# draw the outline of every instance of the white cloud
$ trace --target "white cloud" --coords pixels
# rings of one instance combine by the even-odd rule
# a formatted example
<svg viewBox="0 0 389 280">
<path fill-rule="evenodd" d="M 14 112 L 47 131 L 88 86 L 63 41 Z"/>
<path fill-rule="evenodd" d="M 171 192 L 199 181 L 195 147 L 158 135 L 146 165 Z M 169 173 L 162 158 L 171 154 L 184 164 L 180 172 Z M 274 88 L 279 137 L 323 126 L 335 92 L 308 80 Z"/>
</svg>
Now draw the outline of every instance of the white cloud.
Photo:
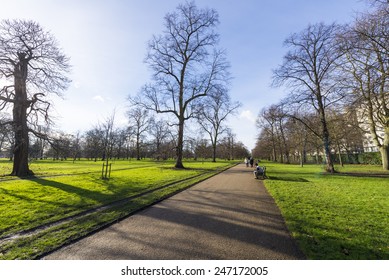
<svg viewBox="0 0 389 280">
<path fill-rule="evenodd" d="M 255 123 L 256 119 L 255 115 L 249 110 L 245 110 L 241 112 L 239 116 L 240 119 L 245 119 L 253 123 Z"/>
<path fill-rule="evenodd" d="M 98 95 L 97 95 L 93 97 L 93 101 L 94 100 L 101 102 L 105 102 L 105 100 L 102 96 Z"/>
</svg>

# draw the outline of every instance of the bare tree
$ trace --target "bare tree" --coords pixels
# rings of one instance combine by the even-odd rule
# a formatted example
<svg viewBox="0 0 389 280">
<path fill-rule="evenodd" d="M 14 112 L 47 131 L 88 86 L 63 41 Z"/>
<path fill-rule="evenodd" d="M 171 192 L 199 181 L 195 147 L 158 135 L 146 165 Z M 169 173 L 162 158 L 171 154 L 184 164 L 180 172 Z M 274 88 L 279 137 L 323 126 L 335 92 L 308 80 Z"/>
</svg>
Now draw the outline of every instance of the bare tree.
<svg viewBox="0 0 389 280">
<path fill-rule="evenodd" d="M 277 124 L 277 119 L 273 113 L 277 106 L 273 106 L 263 109 L 260 113 L 256 121 L 257 128 L 262 130 L 262 138 L 266 138 L 267 142 L 271 143 L 271 147 L 272 153 L 271 158 L 276 162 L 278 158 L 277 156 L 279 150 L 280 154 L 280 158 L 282 159 L 282 150 L 277 148 L 280 147 L 279 138 L 279 130 Z"/>
<path fill-rule="evenodd" d="M 99 125 L 100 129 L 104 135 L 103 139 L 103 143 L 104 151 L 102 160 L 104 161 L 105 159 L 107 166 L 108 164 L 108 160 L 112 158 L 113 154 L 113 148 L 115 144 L 116 139 L 115 134 L 115 115 L 116 115 L 115 111 L 114 111 L 111 116 L 107 117 L 105 121 Z"/>
<path fill-rule="evenodd" d="M 385 11 L 386 11 L 387 14 L 389 14 L 389 1 L 387 0 L 367 0 L 367 2 L 370 2 L 371 6 L 376 7 Z"/>
<path fill-rule="evenodd" d="M 126 151 L 126 147 L 128 140 L 130 137 L 129 129 L 127 128 L 119 128 L 114 131 L 114 136 L 116 140 L 114 141 L 115 143 L 115 158 L 117 159 L 122 158 L 126 158 L 127 156 Z"/>
<path fill-rule="evenodd" d="M 257 119 L 257 127 L 267 130 L 273 140 L 274 154 L 274 158 L 277 159 L 276 153 L 277 147 L 279 152 L 280 158 L 280 163 L 290 163 L 289 154 L 289 144 L 287 140 L 286 131 L 286 126 L 285 124 L 289 119 L 287 115 L 282 106 L 283 105 L 272 105 L 268 108 L 264 109 L 260 114 Z"/>
<path fill-rule="evenodd" d="M 0 108 L 4 109 L 8 107 L 12 107 L 13 115 L 12 123 L 14 132 L 15 143 L 13 148 L 14 156 L 12 175 L 19 176 L 24 176 L 32 174 L 28 165 L 29 132 L 41 137 L 40 133 L 34 130 L 34 126 L 38 124 L 39 117 L 43 117 L 47 122 L 49 119 L 49 108 L 51 104 L 48 100 L 46 95 L 52 93 L 59 94 L 66 89 L 70 81 L 66 75 L 69 70 L 68 58 L 61 51 L 55 38 L 49 33 L 44 31 L 38 23 L 32 21 L 20 20 L 3 20 L 0 24 L 0 79 L 4 85 L 0 89 Z"/>
<path fill-rule="evenodd" d="M 81 147 L 82 139 L 81 134 L 79 131 L 74 135 L 73 136 L 71 140 L 71 155 L 73 159 L 73 163 L 77 158 L 80 160 L 81 156 L 81 151 L 82 153 Z"/>
<path fill-rule="evenodd" d="M 197 8 L 194 2 L 187 2 L 178 6 L 176 12 L 168 13 L 165 17 L 165 29 L 162 35 L 153 37 L 148 46 L 148 53 L 145 61 L 153 72 L 153 83 L 144 86 L 140 94 L 135 98 L 130 98 L 133 104 L 138 104 L 149 110 L 173 115 L 177 121 L 178 131 L 176 168 L 183 168 L 184 123 L 194 117 L 198 112 L 202 101 L 213 88 L 219 84 L 224 84 L 228 78 L 228 65 L 226 61 L 224 52 L 215 49 L 220 38 L 215 29 L 219 22 L 216 10 L 206 8 L 202 9 Z"/>
<path fill-rule="evenodd" d="M 131 129 L 136 138 L 136 146 L 137 160 L 141 160 L 141 145 L 142 137 L 144 136 L 145 132 L 147 132 L 150 126 L 152 119 L 149 115 L 147 110 L 140 107 L 134 107 L 134 108 L 127 112 L 129 119 Z"/>
<path fill-rule="evenodd" d="M 154 137 L 154 145 L 155 149 L 154 156 L 158 161 L 162 156 L 163 159 L 163 152 L 162 148 L 165 141 L 171 133 L 169 128 L 166 122 L 162 120 L 153 120 L 150 124 L 150 135 Z"/>
<path fill-rule="evenodd" d="M 289 145 L 290 149 L 292 150 L 294 154 L 298 153 L 297 154 L 299 161 L 301 167 L 303 167 L 306 162 L 307 156 L 307 152 L 308 142 L 310 135 L 309 131 L 305 125 L 304 125 L 300 122 L 294 120 L 294 119 L 290 118 L 287 124 L 287 129 L 289 133 L 288 137 L 290 142 Z M 303 117 L 298 117 L 301 118 Z"/>
<path fill-rule="evenodd" d="M 381 153 L 383 169 L 389 170 L 389 75 L 389 14 L 387 6 L 379 6 L 379 8 L 371 13 L 361 16 L 351 28 L 346 29 L 342 36 L 342 45 L 346 52 L 345 57 L 341 65 L 343 71 L 343 75 L 347 78 L 347 85 L 350 89 L 353 105 L 359 109 L 358 113 L 361 121 L 371 135 L 375 144 Z"/>
<path fill-rule="evenodd" d="M 265 129 L 261 129 L 259 134 L 254 148 L 252 152 L 252 156 L 255 158 L 267 159 L 273 161 L 277 161 L 274 157 L 274 151 L 273 142 L 270 136 L 267 132 L 269 132 Z"/>
<path fill-rule="evenodd" d="M 229 95 L 225 89 L 216 89 L 215 91 L 209 94 L 208 101 L 204 103 L 201 112 L 198 117 L 198 122 L 202 128 L 208 135 L 210 139 L 212 147 L 213 152 L 212 156 L 213 162 L 216 162 L 217 150 L 217 146 L 220 135 L 227 131 L 228 127 L 224 125 L 229 115 L 233 114 L 235 110 L 242 105 L 238 102 L 232 102 Z"/>
<path fill-rule="evenodd" d="M 302 106 L 308 105 L 317 115 L 320 121 L 321 128 L 320 131 L 312 130 L 323 142 L 324 153 L 326 160 L 326 171 L 330 172 L 334 172 L 333 162 L 330 153 L 330 135 L 327 123 L 327 119 L 326 115 L 327 109 L 335 104 L 343 98 L 342 92 L 338 87 L 338 82 L 335 78 L 336 62 L 342 55 L 336 42 L 336 37 L 339 28 L 336 24 L 326 25 L 321 23 L 314 25 L 309 25 L 306 29 L 299 33 L 294 34 L 285 41 L 285 45 L 290 47 L 290 51 L 284 56 L 284 62 L 279 68 L 274 71 L 273 81 L 273 85 L 277 86 L 286 85 L 291 88 L 291 92 L 287 102 Z"/>
<path fill-rule="evenodd" d="M 239 144 L 240 145 L 241 143 L 237 143 L 236 139 L 236 135 L 233 133 L 231 129 L 227 129 L 226 134 L 226 136 L 222 139 L 220 144 L 221 148 L 223 151 L 223 155 L 225 159 L 230 160 L 234 160 L 235 156 L 235 150 L 238 145 Z M 247 156 L 249 153 L 248 151 Z"/>
<path fill-rule="evenodd" d="M 105 152 L 104 143 L 104 133 L 100 127 L 98 126 L 97 126 L 92 129 L 88 130 L 85 134 L 84 139 L 85 137 L 84 150 L 85 156 L 89 159 L 94 159 L 95 163 L 99 157 L 103 158 L 104 150 Z"/>
<path fill-rule="evenodd" d="M 73 136 L 64 132 L 56 132 L 56 133 L 50 136 L 50 148 L 48 152 L 47 150 L 47 155 L 52 157 L 54 161 L 55 160 L 68 160 L 66 159 L 72 156 L 72 146 Z"/>
<path fill-rule="evenodd" d="M 110 158 L 112 160 L 114 147 L 117 140 L 117 138 L 115 133 L 116 131 L 114 127 L 115 127 L 115 115 L 116 115 L 115 111 L 114 111 L 111 116 L 107 117 L 105 121 L 98 126 L 97 130 L 100 130 L 100 132 L 102 136 L 102 140 L 103 154 L 102 161 L 106 161 L 103 164 L 102 175 L 102 179 L 109 179 L 111 170 L 111 165 L 109 162 Z"/>
<path fill-rule="evenodd" d="M 337 110 L 333 110 L 328 113 L 328 118 L 330 130 L 332 138 L 332 145 L 334 150 L 338 152 L 339 163 L 343 166 L 343 161 L 342 154 L 348 153 L 346 154 L 350 157 L 350 151 L 354 152 L 352 153 L 363 151 L 363 138 L 362 129 L 358 125 L 355 111 L 350 108 L 345 108 L 344 112 Z"/>
</svg>

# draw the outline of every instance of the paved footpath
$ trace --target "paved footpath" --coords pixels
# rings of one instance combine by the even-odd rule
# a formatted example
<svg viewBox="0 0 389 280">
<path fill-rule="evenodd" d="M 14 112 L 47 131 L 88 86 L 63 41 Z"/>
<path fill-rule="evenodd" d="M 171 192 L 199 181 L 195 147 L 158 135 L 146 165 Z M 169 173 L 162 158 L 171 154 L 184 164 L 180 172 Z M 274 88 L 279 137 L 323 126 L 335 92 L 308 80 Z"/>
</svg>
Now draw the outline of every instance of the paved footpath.
<svg viewBox="0 0 389 280">
<path fill-rule="evenodd" d="M 193 259 L 213 260 L 222 259 L 304 259 L 303 255 L 299 250 L 290 235 L 278 208 L 264 187 L 262 181 L 255 179 L 251 169 L 240 164 L 195 186 L 138 213 L 79 241 L 48 255 L 43 259 L 74 259 L 78 260 L 87 259 L 108 260 L 119 259 L 123 260 L 162 259 L 186 260 Z"/>
</svg>

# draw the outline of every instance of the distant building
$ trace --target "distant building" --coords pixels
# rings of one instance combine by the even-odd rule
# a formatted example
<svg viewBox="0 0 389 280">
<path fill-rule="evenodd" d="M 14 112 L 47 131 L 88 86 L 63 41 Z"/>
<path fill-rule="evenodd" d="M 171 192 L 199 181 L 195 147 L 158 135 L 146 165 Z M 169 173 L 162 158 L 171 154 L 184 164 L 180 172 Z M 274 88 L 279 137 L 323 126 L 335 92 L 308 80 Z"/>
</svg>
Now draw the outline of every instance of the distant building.
<svg viewBox="0 0 389 280">
<path fill-rule="evenodd" d="M 360 127 L 364 132 L 363 135 L 364 137 L 363 142 L 363 146 L 364 152 L 379 152 L 379 148 L 375 142 L 374 140 L 374 136 L 371 132 L 370 128 L 369 119 L 366 115 L 366 113 L 367 109 L 362 106 L 357 111 L 358 122 Z M 379 143 L 382 144 L 384 136 L 384 130 L 382 126 L 379 121 L 375 121 L 375 127 L 377 134 Z M 373 117 L 377 118 L 377 115 Z"/>
<path fill-rule="evenodd" d="M 364 133 L 364 137 L 363 144 L 364 152 L 379 152 L 379 150 L 378 146 L 374 142 L 372 134 L 370 132 L 366 132 Z M 377 139 L 382 143 L 382 140 L 380 140 L 384 137 L 384 133 L 383 129 L 381 129 L 377 131 L 377 133 L 380 138 Z"/>
</svg>

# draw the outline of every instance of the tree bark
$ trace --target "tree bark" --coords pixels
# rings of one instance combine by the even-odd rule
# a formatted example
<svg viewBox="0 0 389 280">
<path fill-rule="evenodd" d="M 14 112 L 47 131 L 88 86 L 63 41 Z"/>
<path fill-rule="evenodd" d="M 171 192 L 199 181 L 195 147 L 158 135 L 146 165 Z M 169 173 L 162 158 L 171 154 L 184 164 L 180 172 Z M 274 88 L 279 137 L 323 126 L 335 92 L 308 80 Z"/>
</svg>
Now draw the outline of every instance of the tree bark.
<svg viewBox="0 0 389 280">
<path fill-rule="evenodd" d="M 141 160 L 140 153 L 140 134 L 138 133 L 137 132 L 136 143 L 137 159 L 138 161 Z"/>
<path fill-rule="evenodd" d="M 18 53 L 19 59 L 19 63 L 15 65 L 14 73 L 15 93 L 13 108 L 13 117 L 15 142 L 13 152 L 14 155 L 13 168 L 11 175 L 20 177 L 32 175 L 34 173 L 29 169 L 28 162 L 29 138 L 28 134 L 27 117 L 27 109 L 30 105 L 27 96 L 26 82 L 27 78 L 27 73 L 28 61 L 25 57 L 25 53 Z"/>
<path fill-rule="evenodd" d="M 324 153 L 326 160 L 326 166 L 325 170 L 330 173 L 334 173 L 335 171 L 333 163 L 331 156 L 330 143 L 330 135 L 327 124 L 326 115 L 323 99 L 324 99 L 322 94 L 321 91 L 321 87 L 319 83 L 317 83 L 317 89 L 316 87 L 317 94 L 318 108 L 318 112 L 320 115 L 320 120 L 322 127 L 323 144 L 324 148 Z"/>
<path fill-rule="evenodd" d="M 337 141 L 336 146 L 337 144 L 338 154 L 339 162 L 342 167 L 344 166 L 342 158 L 340 145 Z"/>
<path fill-rule="evenodd" d="M 176 161 L 175 168 L 183 169 L 184 168 L 183 163 L 183 145 L 184 127 L 184 119 L 182 118 L 179 119 L 179 123 L 178 140 L 176 150 L 176 157 L 177 155 Z"/>
<path fill-rule="evenodd" d="M 389 170 L 389 146 L 382 146 L 380 149 L 380 151 L 382 159 L 382 165 L 384 170 Z"/>
<path fill-rule="evenodd" d="M 330 173 L 334 173 L 335 171 L 333 163 L 331 156 L 330 148 L 329 133 L 326 124 L 323 124 L 323 134 L 324 152 L 326 160 L 326 166 L 325 170 Z"/>
<path fill-rule="evenodd" d="M 385 129 L 385 133 L 383 143 L 381 147 L 380 146 L 380 151 L 382 159 L 382 166 L 384 170 L 389 170 L 389 127 L 386 127 Z"/>
<path fill-rule="evenodd" d="M 384 138 L 382 143 L 380 142 L 377 130 L 377 125 L 374 119 L 374 112 L 375 108 L 374 106 L 371 98 L 366 98 L 367 104 L 367 108 L 368 112 L 367 116 L 369 124 L 369 129 L 373 139 L 373 143 L 378 147 L 381 155 L 382 161 L 382 166 L 384 170 L 389 170 L 389 125 L 384 128 L 385 135 L 384 133 Z"/>
<path fill-rule="evenodd" d="M 214 141 L 216 142 L 212 143 L 213 156 L 212 157 L 212 162 L 216 162 L 217 149 L 217 145 L 216 143 L 218 142 Z"/>
</svg>

